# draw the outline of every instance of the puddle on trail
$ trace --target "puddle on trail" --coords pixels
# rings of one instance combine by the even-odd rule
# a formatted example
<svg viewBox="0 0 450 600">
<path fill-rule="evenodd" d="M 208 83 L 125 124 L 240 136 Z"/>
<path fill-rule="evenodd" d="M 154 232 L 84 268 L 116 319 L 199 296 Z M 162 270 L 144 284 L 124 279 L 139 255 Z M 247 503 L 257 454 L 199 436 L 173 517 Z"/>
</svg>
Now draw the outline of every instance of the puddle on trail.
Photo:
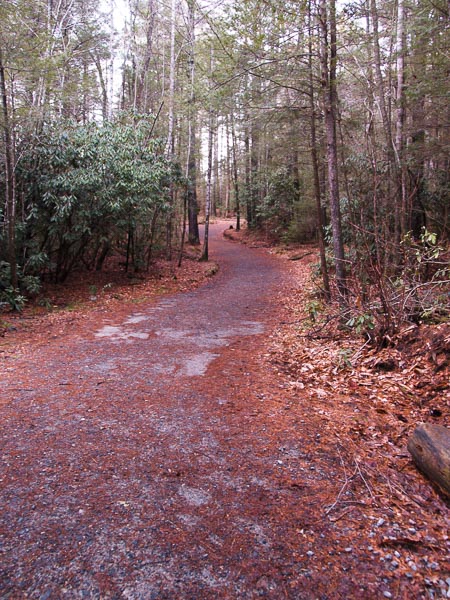
<svg viewBox="0 0 450 600">
<path fill-rule="evenodd" d="M 143 339 L 148 339 L 150 333 L 143 331 L 124 331 L 123 328 L 116 326 L 112 326 L 106 325 L 95 334 L 96 337 L 108 337 L 114 340 L 129 340 L 130 338 Z"/>
<path fill-rule="evenodd" d="M 209 365 L 213 360 L 220 355 L 209 352 L 203 352 L 192 357 L 186 360 L 184 364 L 181 368 L 178 374 L 183 375 L 190 377 L 195 376 L 203 376 L 206 372 Z"/>
<path fill-rule="evenodd" d="M 223 320 L 219 325 L 211 322 L 190 329 L 171 327 L 162 327 L 160 318 L 155 324 L 156 316 L 152 310 L 146 313 L 135 313 L 130 315 L 119 325 L 105 325 L 93 334 L 98 338 L 109 338 L 112 342 L 129 344 L 141 340 L 149 340 L 149 346 L 145 348 L 146 360 L 143 370 L 152 375 L 170 374 L 176 377 L 189 377 L 205 375 L 209 365 L 220 355 L 213 351 L 229 345 L 233 339 L 237 337 L 257 335 L 264 331 L 264 325 L 257 321 L 244 321 L 223 327 Z M 150 327 L 157 324 L 158 329 L 136 330 L 135 326 L 144 322 Z M 102 363 L 96 366 L 104 371 L 114 370 L 115 365 Z M 172 302 L 157 306 L 163 310 L 174 303 Z"/>
<path fill-rule="evenodd" d="M 135 324 L 148 320 L 148 316 L 141 314 L 133 314 L 135 315 L 130 315 L 124 322 L 124 324 Z"/>
</svg>

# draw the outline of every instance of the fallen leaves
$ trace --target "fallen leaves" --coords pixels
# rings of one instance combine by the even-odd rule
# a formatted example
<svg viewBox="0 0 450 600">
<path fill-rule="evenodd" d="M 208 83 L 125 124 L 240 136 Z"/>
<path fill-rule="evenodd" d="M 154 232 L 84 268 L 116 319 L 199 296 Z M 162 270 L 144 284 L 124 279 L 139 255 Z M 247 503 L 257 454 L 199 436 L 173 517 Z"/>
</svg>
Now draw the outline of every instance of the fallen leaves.
<svg viewBox="0 0 450 600">
<path fill-rule="evenodd" d="M 406 577 L 417 597 L 450 597 L 450 579 L 446 580 L 444 574 L 446 561 L 450 552 L 448 503 L 416 469 L 406 448 L 406 443 L 417 423 L 427 421 L 450 425 L 449 363 L 450 349 L 450 324 L 411 326 L 394 340 L 392 346 L 378 351 L 360 337 L 339 329 L 338 320 L 320 315 L 311 316 L 308 306 L 313 287 L 310 278 L 311 262 L 290 261 L 292 287 L 281 292 L 279 300 L 284 306 L 285 316 L 274 334 L 265 357 L 285 380 L 285 393 L 294 411 L 307 418 L 320 432 L 323 446 L 338 455 L 341 487 L 330 503 L 326 488 L 322 492 L 322 516 L 341 528 L 346 523 L 361 522 L 361 536 L 371 540 L 371 551 L 384 562 L 391 578 Z M 355 546 L 355 528 L 350 526 L 340 543 L 350 548 Z"/>
</svg>

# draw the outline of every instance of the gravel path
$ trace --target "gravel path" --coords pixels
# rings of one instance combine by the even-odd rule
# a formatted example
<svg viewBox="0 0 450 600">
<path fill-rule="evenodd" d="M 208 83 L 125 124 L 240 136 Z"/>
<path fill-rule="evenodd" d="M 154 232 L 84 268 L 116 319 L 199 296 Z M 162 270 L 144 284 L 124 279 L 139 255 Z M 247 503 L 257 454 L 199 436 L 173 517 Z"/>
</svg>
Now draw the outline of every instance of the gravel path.
<svg viewBox="0 0 450 600">
<path fill-rule="evenodd" d="M 279 260 L 264 252 L 223 240 L 220 225 L 212 227 L 211 255 L 221 265 L 219 274 L 195 291 L 166 298 L 157 304 L 140 304 L 113 314 L 95 313 L 78 328 L 68 328 L 43 346 L 13 360 L 2 375 L 0 473 L 0 598 L 115 598 L 119 599 L 316 598 L 379 597 L 369 592 L 378 575 L 370 575 L 372 558 L 368 551 L 365 564 L 339 545 L 339 525 L 322 522 L 320 492 L 325 485 L 336 498 L 342 483 L 333 479 L 339 460 L 330 449 L 312 454 L 302 443 L 306 435 L 310 449 L 318 430 L 290 411 L 275 376 L 261 359 L 270 332 L 280 315 L 276 296 L 288 277 Z M 320 549 L 329 557 L 328 562 L 314 560 Z"/>
</svg>

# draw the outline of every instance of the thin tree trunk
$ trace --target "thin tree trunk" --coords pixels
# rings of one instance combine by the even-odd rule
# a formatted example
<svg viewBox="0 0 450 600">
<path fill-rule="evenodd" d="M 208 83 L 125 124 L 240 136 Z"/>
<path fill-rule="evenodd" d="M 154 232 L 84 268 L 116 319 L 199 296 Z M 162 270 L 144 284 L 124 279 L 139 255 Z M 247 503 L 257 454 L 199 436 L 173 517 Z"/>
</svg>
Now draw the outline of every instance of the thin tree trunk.
<svg viewBox="0 0 450 600">
<path fill-rule="evenodd" d="M 207 177 L 205 211 L 205 221 L 204 238 L 203 251 L 201 259 L 204 261 L 208 261 L 209 224 L 211 208 L 212 193 L 212 180 L 213 158 L 213 151 L 214 139 L 213 124 L 214 116 L 211 108 L 209 112 L 208 151 L 208 158 Z"/>
<path fill-rule="evenodd" d="M 211 104 L 212 85 L 210 84 L 209 112 L 208 127 L 208 161 L 207 172 L 206 191 L 205 214 L 204 242 L 201 260 L 208 261 L 209 224 L 212 201 L 212 186 L 213 164 L 214 138 L 214 115 Z M 209 70 L 212 77 L 213 67 L 214 69 L 214 59 L 213 46 L 210 49 L 210 63 Z"/>
<path fill-rule="evenodd" d="M 168 122 L 168 131 L 166 147 L 166 154 L 172 161 L 174 156 L 174 106 L 175 84 L 175 69 L 176 65 L 175 50 L 175 32 L 176 10 L 176 0 L 172 0 L 171 11 L 170 55 L 169 80 Z M 172 255 L 172 233 L 175 205 L 175 186 L 171 179 L 169 194 L 169 207 L 166 225 L 166 249 L 167 259 L 171 261 Z"/>
<path fill-rule="evenodd" d="M 171 22 L 170 45 L 170 56 L 169 79 L 169 91 L 168 114 L 168 133 L 166 147 L 166 155 L 172 157 L 174 148 L 174 106 L 175 84 L 175 69 L 176 65 L 175 48 L 176 2 L 178 0 L 172 0 L 171 11 Z"/>
<path fill-rule="evenodd" d="M 153 52 L 153 34 L 155 22 L 156 10 L 155 0 L 148 0 L 147 5 L 146 41 L 145 49 L 142 67 L 136 78 L 136 105 L 137 109 L 143 112 L 147 111 L 148 98 L 145 93 L 146 89 L 146 80 Z"/>
<path fill-rule="evenodd" d="M 366 132 L 367 148 L 368 154 L 371 158 L 372 172 L 372 206 L 373 230 L 375 249 L 378 268 L 381 269 L 381 254 L 380 233 L 378 221 L 379 206 L 378 191 L 379 184 L 378 179 L 378 164 L 375 121 L 374 93 L 373 58 L 372 49 L 369 43 L 368 50 L 368 61 L 367 76 L 369 84 L 368 103 L 368 122 L 366 126 Z M 368 39 L 370 36 L 370 0 L 367 0 L 366 27 L 366 33 Z M 364 217 L 361 213 L 360 219 L 361 225 L 364 225 L 363 221 Z"/>
<path fill-rule="evenodd" d="M 187 198 L 189 242 L 196 245 L 200 243 L 198 223 L 198 209 L 196 187 L 196 148 L 195 113 L 195 8 L 194 0 L 188 0 L 189 22 L 189 53 L 188 57 L 189 65 L 190 87 L 189 115 L 188 119 L 189 123 L 189 141 L 188 166 L 187 170 L 188 176 L 188 193 Z"/>
<path fill-rule="evenodd" d="M 15 235 L 16 201 L 15 194 L 16 190 L 15 181 L 14 156 L 13 138 L 12 136 L 7 94 L 5 72 L 2 49 L 0 47 L 0 92 L 2 99 L 3 125 L 5 150 L 5 170 L 6 204 L 7 240 L 8 261 L 10 265 L 10 281 L 13 289 L 18 288 L 18 281 L 16 259 L 16 244 Z"/>
<path fill-rule="evenodd" d="M 376 0 L 370 0 L 370 7 L 372 23 L 374 57 L 374 68 L 375 78 L 378 94 L 378 103 L 383 125 L 386 146 L 388 154 L 392 155 L 393 145 L 388 109 L 386 105 L 385 94 L 385 89 L 382 71 L 382 65 L 379 36 L 378 13 L 376 2 Z"/>
<path fill-rule="evenodd" d="M 214 135 L 213 156 L 213 192 L 211 202 L 211 208 L 210 213 L 215 217 L 217 214 L 217 208 L 220 203 L 221 193 L 221 180 L 219 170 L 219 140 L 218 135 Z M 218 120 L 216 114 L 214 118 L 213 130 L 216 131 L 218 130 Z"/>
<path fill-rule="evenodd" d="M 249 227 L 257 227 L 257 209 L 260 199 L 259 195 L 262 188 L 261 181 L 259 181 L 260 163 L 260 148 L 261 144 L 260 135 L 260 126 L 257 118 L 253 117 L 251 121 L 250 134 L 251 139 L 250 156 L 251 180 L 251 186 L 250 195 L 251 199 L 250 204 L 250 218 Z M 259 90 L 260 81 L 253 78 L 252 85 L 252 103 L 256 103 L 256 97 L 259 97 L 260 89 Z"/>
<path fill-rule="evenodd" d="M 309 29 L 309 65 L 309 91 L 310 113 L 311 156 L 313 172 L 314 193 L 316 201 L 317 218 L 318 226 L 318 237 L 323 288 L 326 300 L 329 301 L 331 297 L 330 284 L 326 259 L 324 233 L 324 222 L 321 197 L 321 191 L 319 173 L 319 164 L 317 150 L 316 117 L 313 73 L 312 52 L 312 30 L 311 7 L 311 1 L 308 7 Z"/>
<path fill-rule="evenodd" d="M 336 77 L 337 55 L 336 22 L 335 0 L 329 0 L 329 9 L 327 10 L 326 0 L 320 0 L 320 18 L 322 30 L 322 50 L 321 54 L 323 94 L 324 100 L 327 148 L 328 179 L 331 221 L 333 236 L 333 249 L 336 273 L 336 281 L 340 303 L 345 305 L 345 299 L 347 294 L 345 260 L 342 233 L 338 171 L 337 143 L 337 131 L 336 127 L 337 117 L 337 81 Z"/>
<path fill-rule="evenodd" d="M 153 246 L 156 230 L 157 222 L 159 215 L 159 208 L 157 208 L 154 213 L 151 221 L 150 238 L 149 243 L 147 251 L 147 256 L 146 271 L 148 272 L 149 270 L 152 256 L 152 252 Z"/>
<path fill-rule="evenodd" d="M 404 0 L 398 0 L 397 9 L 397 40 L 396 44 L 397 64 L 397 89 L 396 106 L 397 110 L 396 119 L 396 136 L 395 140 L 396 154 L 398 162 L 398 187 L 400 191 L 401 203 L 400 213 L 401 217 L 397 217 L 396 221 L 399 226 L 396 231 L 396 240 L 399 244 L 401 235 L 405 234 L 407 230 L 408 217 L 406 175 L 406 171 L 403 158 L 404 150 L 404 132 L 405 110 L 405 101 L 404 97 L 405 87 L 405 35 L 404 31 L 405 17 L 405 13 Z M 399 202 L 396 202 L 396 209 L 398 213 Z"/>
<path fill-rule="evenodd" d="M 393 198 L 393 180 L 396 187 L 396 178 L 392 177 L 398 169 L 398 158 L 394 139 L 392 135 L 391 124 L 390 111 L 386 101 L 385 87 L 382 70 L 382 64 L 379 35 L 379 25 L 378 12 L 376 0 L 370 0 L 370 11 L 372 22 L 373 48 L 374 54 L 374 73 L 377 92 L 378 106 L 381 116 L 385 140 L 386 151 L 387 175 L 385 179 L 386 183 L 385 201 L 386 213 L 393 210 L 394 220 L 393 227 L 395 236 L 400 227 L 400 216 L 399 203 L 396 198 Z M 389 226 L 389 219 L 384 219 L 384 236 L 386 240 L 392 234 L 392 227 Z"/>
<path fill-rule="evenodd" d="M 107 121 L 109 117 L 108 108 L 108 95 L 107 84 L 105 80 L 102 67 L 100 58 L 93 53 L 91 53 L 91 57 L 97 69 L 98 76 L 102 94 L 102 115 L 103 121 Z"/>
<path fill-rule="evenodd" d="M 109 27 L 110 31 L 109 40 L 109 47 L 110 59 L 108 63 L 107 69 L 108 75 L 108 102 L 107 104 L 108 118 L 112 120 L 113 112 L 114 86 L 114 39 L 115 35 L 113 18 L 114 10 L 114 0 L 110 0 L 109 7 Z"/>
<path fill-rule="evenodd" d="M 233 180 L 235 196 L 236 214 L 236 230 L 240 232 L 241 224 L 241 218 L 240 197 L 239 182 L 238 178 L 237 157 L 237 147 L 235 125 L 234 118 L 234 114 L 231 110 L 231 124 L 232 146 L 232 153 L 233 175 Z"/>
<path fill-rule="evenodd" d="M 187 189 L 184 194 L 183 211 L 183 217 L 181 237 L 180 245 L 180 249 L 178 263 L 178 267 L 181 267 L 184 248 L 185 243 L 187 215 L 187 207 L 188 203 L 187 196 Z"/>
<path fill-rule="evenodd" d="M 249 120 L 250 117 L 246 111 L 245 120 L 244 132 L 245 160 L 245 187 L 246 207 L 247 227 L 252 227 L 252 176 L 251 169 L 250 146 L 250 136 L 249 131 L 250 127 Z"/>
</svg>

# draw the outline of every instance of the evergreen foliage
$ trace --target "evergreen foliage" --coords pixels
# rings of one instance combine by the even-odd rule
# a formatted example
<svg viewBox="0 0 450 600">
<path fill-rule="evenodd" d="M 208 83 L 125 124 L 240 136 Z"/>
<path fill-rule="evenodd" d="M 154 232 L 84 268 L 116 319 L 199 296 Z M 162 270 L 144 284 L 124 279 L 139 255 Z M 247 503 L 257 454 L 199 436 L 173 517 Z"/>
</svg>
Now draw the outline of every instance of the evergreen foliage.
<svg viewBox="0 0 450 600">
<path fill-rule="evenodd" d="M 448 28 L 448 4 L 442 1 L 369 0 L 363 3 L 310 0 L 306 3 L 246 0 L 229 2 L 219 12 L 205 3 L 175 0 L 170 5 L 154 0 L 130 0 L 119 54 L 111 15 L 101 13 L 98 0 L 29 3 L 19 0 L 0 6 L 0 71 L 2 88 L 0 186 L 0 249 L 2 294 L 23 296 L 27 276 L 63 281 L 74 268 L 100 268 L 109 252 L 122 252 L 126 269 L 146 269 L 156 239 L 164 239 L 168 257 L 182 236 L 185 198 L 190 241 L 197 241 L 196 219 L 205 197 L 212 214 L 236 214 L 237 226 L 245 215 L 248 228 L 260 228 L 286 240 L 319 240 L 323 291 L 327 299 L 335 292 L 350 312 L 359 300 L 362 313 L 387 319 L 390 324 L 379 328 L 389 335 L 401 321 L 388 304 L 395 301 L 395 281 L 404 281 L 406 241 L 421 245 L 422 235 L 435 235 L 443 257 L 447 253 L 449 229 Z M 429 269 L 413 276 L 413 287 L 428 283 Z M 329 286 L 328 268 L 338 284 Z M 434 278 L 447 275 L 430 267 Z M 414 318 L 405 304 L 404 318 Z M 183 193 L 177 193 L 183 170 Z M 351 315 L 347 321 L 359 323 L 358 315 Z M 206 142 L 213 129 L 213 148 Z"/>
<path fill-rule="evenodd" d="M 168 212 L 169 185 L 178 180 L 177 170 L 164 155 L 162 142 L 151 138 L 152 117 L 123 114 L 114 121 L 98 124 L 94 122 L 84 126 L 68 121 L 55 122 L 45 128 L 22 152 L 16 175 L 18 188 L 22 190 L 19 212 L 26 217 L 17 224 L 17 249 L 22 277 L 31 276 L 45 277 L 58 282 L 64 281 L 73 270 L 81 268 L 99 269 L 108 254 L 113 251 L 123 253 L 127 266 L 137 271 L 145 268 L 152 248 L 154 223 L 158 216 Z"/>
</svg>

